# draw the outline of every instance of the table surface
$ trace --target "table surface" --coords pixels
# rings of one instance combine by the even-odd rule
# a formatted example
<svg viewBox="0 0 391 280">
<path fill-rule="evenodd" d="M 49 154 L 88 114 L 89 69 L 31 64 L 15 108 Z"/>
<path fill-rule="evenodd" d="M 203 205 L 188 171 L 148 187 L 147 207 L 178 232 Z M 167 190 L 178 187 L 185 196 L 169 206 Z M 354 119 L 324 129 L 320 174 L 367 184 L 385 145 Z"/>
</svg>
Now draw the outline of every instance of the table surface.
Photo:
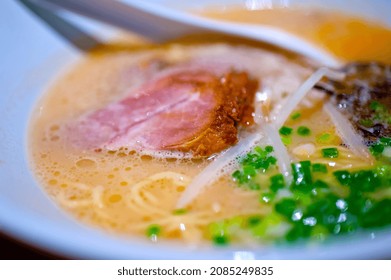
<svg viewBox="0 0 391 280">
<path fill-rule="evenodd" d="M 61 260 L 65 258 L 58 256 L 40 250 L 19 242 L 12 238 L 7 236 L 0 231 L 0 260 Z"/>
</svg>

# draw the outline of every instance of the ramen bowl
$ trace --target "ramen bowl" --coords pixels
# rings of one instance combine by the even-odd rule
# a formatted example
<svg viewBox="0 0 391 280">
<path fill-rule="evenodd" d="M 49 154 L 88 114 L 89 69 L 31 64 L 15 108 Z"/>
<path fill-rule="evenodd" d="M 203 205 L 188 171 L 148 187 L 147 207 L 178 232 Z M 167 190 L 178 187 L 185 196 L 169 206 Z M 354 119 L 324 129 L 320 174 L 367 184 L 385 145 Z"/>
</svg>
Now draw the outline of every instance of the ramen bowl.
<svg viewBox="0 0 391 280">
<path fill-rule="evenodd" d="M 266 246 L 262 248 L 251 249 L 238 246 L 218 247 L 203 245 L 195 247 L 188 246 L 172 241 L 165 241 L 155 244 L 141 237 L 128 237 L 111 234 L 79 222 L 58 207 L 43 190 L 31 170 L 27 141 L 28 129 L 31 113 L 39 98 L 62 73 L 83 57 L 83 53 L 54 31 L 45 23 L 36 17 L 18 2 L 7 1 L 1 4 L 0 15 L 1 21 L 0 34 L 4 40 L 0 47 L 2 55 L 2 64 L 0 70 L 0 110 L 1 114 L 0 125 L 0 231 L 22 242 L 45 251 L 70 258 L 103 259 L 347 259 L 391 258 L 391 236 L 389 230 L 376 231 L 370 235 L 358 234 L 353 237 L 342 237 L 323 244 L 305 246 L 300 244 L 288 246 Z M 240 5 L 252 9 L 270 8 L 271 3 L 282 5 L 312 5 L 322 8 L 326 6 L 379 21 L 391 27 L 389 12 L 391 7 L 390 1 L 327 1 L 327 5 L 322 1 L 199 1 L 195 4 L 179 1 L 155 1 L 177 9 L 200 9 L 210 5 L 223 9 L 233 5 Z M 117 30 L 67 13 L 63 15 L 81 28 L 103 40 L 108 40 L 116 35 Z"/>
</svg>

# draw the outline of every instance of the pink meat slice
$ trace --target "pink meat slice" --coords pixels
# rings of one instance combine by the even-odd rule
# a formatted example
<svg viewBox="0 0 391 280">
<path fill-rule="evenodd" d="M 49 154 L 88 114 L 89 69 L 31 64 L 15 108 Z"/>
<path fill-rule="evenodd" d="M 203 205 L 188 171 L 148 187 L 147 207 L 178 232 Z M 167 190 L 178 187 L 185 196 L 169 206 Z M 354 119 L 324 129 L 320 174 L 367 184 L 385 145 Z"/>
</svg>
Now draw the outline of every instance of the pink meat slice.
<svg viewBox="0 0 391 280">
<path fill-rule="evenodd" d="M 124 147 L 137 150 L 150 151 L 172 150 L 184 152 L 192 152 L 196 155 L 205 156 L 228 147 L 237 141 L 237 131 L 236 126 L 247 102 L 252 100 L 257 83 L 249 79 L 246 74 L 228 74 L 228 76 L 218 76 L 215 71 L 209 71 L 203 68 L 190 67 L 187 69 L 181 68 L 170 70 L 138 88 L 135 92 L 130 93 L 128 97 L 84 116 L 68 126 L 69 138 L 74 145 L 84 149 L 99 148 L 114 150 Z"/>
<path fill-rule="evenodd" d="M 149 118 L 135 125 L 125 133 L 118 136 L 110 141 L 106 148 L 113 150 L 123 147 L 132 147 L 137 149 L 158 150 L 171 150 L 186 142 L 193 140 L 196 136 L 194 132 L 200 132 L 207 126 L 210 119 L 212 118 L 213 108 L 215 104 L 214 96 L 211 94 L 202 95 L 198 93 L 193 93 L 185 100 L 177 103 L 167 110 L 162 111 L 158 116 Z"/>
<path fill-rule="evenodd" d="M 199 99 L 199 95 L 196 91 L 194 82 L 200 82 L 211 78 L 210 74 L 205 75 L 205 71 L 194 70 L 184 74 L 181 69 L 164 77 L 146 84 L 133 93 L 128 97 L 118 102 L 113 103 L 105 107 L 83 117 L 75 123 L 70 126 L 71 141 L 80 147 L 91 148 L 101 148 L 116 149 L 124 146 L 132 148 L 136 148 L 141 146 L 139 140 L 134 140 L 131 136 L 147 125 L 142 123 L 153 118 L 158 115 L 166 116 L 168 111 L 179 105 L 186 106 L 193 104 L 204 104 L 203 109 L 208 110 L 208 106 L 203 100 Z M 181 122 L 184 126 L 183 131 L 192 130 L 191 123 L 199 127 L 193 119 L 190 123 Z M 159 149 L 163 147 L 158 145 L 153 149 Z M 168 138 L 161 144 L 170 142 Z M 213 108 L 213 101 L 208 105 Z M 153 145 L 147 145 L 151 150 Z"/>
</svg>

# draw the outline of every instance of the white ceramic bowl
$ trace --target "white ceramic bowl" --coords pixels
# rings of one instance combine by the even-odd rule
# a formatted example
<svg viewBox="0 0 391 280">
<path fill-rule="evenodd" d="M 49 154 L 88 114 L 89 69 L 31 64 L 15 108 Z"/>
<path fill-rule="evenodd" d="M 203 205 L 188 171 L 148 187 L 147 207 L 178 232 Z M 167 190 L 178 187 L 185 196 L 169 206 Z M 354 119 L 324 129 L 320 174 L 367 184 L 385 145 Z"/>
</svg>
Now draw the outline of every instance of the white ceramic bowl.
<svg viewBox="0 0 391 280">
<path fill-rule="evenodd" d="M 284 247 L 242 252 L 239 248 L 217 249 L 208 247 L 191 250 L 175 243 L 151 244 L 142 239 L 113 236 L 79 223 L 60 210 L 47 196 L 36 183 L 28 165 L 26 146 L 26 134 L 30 113 L 36 101 L 54 78 L 82 55 L 77 51 L 16 1 L 0 1 L 0 62 L 0 227 L 0 231 L 26 243 L 53 253 L 73 258 L 110 259 L 222 259 L 245 258 L 285 259 L 336 258 L 391 258 L 391 235 L 387 232 L 376 233 L 372 238 L 365 237 L 345 238 L 339 239 L 330 244 L 312 247 Z M 297 1 L 282 0 L 273 2 L 286 3 L 295 2 L 302 4 L 319 2 L 323 5 L 335 7 L 382 21 L 391 26 L 391 1 Z M 171 1 L 160 1 L 175 8 L 198 8 L 203 5 L 214 3 L 228 5 L 238 3 L 244 3 L 249 7 L 272 2 L 268 0 L 227 1 L 191 1 L 198 3 L 190 5 L 190 1 Z M 113 34 L 113 29 L 73 16 L 74 21 L 90 32 L 106 38 Z"/>
</svg>

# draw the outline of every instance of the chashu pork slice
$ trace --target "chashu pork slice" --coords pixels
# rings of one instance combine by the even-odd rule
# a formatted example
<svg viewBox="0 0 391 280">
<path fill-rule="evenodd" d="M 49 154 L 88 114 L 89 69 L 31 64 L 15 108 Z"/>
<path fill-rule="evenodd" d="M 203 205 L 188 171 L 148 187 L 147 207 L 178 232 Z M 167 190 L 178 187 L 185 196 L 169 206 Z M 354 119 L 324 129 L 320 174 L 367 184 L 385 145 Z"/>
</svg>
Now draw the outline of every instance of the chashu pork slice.
<svg viewBox="0 0 391 280">
<path fill-rule="evenodd" d="M 181 68 L 176 71 L 169 71 L 167 75 L 161 75 L 157 78 L 144 84 L 126 98 L 82 117 L 75 122 L 69 125 L 68 130 L 71 141 L 79 147 L 85 148 L 116 150 L 122 147 L 143 152 L 170 151 L 189 153 L 196 157 L 207 156 L 223 150 L 236 143 L 238 138 L 238 124 L 248 125 L 252 123 L 252 105 L 255 92 L 258 87 L 258 82 L 250 78 L 246 72 L 237 72 L 228 70 L 222 75 L 204 68 L 190 67 L 186 69 Z"/>
</svg>

